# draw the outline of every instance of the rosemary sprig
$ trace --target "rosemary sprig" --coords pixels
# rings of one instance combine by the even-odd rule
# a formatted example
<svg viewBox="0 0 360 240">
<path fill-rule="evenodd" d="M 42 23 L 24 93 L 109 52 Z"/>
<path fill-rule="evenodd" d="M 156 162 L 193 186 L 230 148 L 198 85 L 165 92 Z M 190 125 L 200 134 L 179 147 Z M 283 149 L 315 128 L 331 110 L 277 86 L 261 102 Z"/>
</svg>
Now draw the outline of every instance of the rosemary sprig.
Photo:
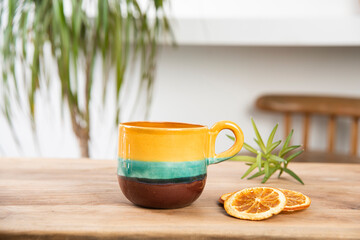
<svg viewBox="0 0 360 240">
<path fill-rule="evenodd" d="M 285 141 L 280 151 L 276 154 L 274 152 L 279 145 L 281 144 L 281 140 L 274 142 L 274 138 L 276 131 L 278 127 L 278 124 L 274 127 L 268 138 L 266 146 L 261 136 L 253 119 L 251 118 L 252 123 L 255 133 L 256 137 L 254 140 L 257 144 L 261 150 L 257 150 L 244 142 L 244 148 L 250 152 L 256 154 L 255 156 L 235 156 L 230 160 L 239 161 L 247 162 L 245 163 L 250 166 L 247 171 L 243 174 L 242 179 L 246 177 L 251 173 L 257 168 L 259 171 L 247 178 L 252 179 L 263 175 L 262 183 L 266 183 L 266 182 L 275 172 L 279 170 L 278 178 L 285 172 L 294 178 L 302 184 L 305 184 L 298 175 L 288 168 L 288 164 L 296 157 L 300 155 L 304 150 L 300 150 L 292 154 L 290 154 L 292 151 L 301 147 L 301 145 L 293 145 L 289 146 L 292 136 L 294 131 L 292 130 L 285 140 Z M 235 140 L 234 137 L 227 135 L 230 139 Z"/>
</svg>

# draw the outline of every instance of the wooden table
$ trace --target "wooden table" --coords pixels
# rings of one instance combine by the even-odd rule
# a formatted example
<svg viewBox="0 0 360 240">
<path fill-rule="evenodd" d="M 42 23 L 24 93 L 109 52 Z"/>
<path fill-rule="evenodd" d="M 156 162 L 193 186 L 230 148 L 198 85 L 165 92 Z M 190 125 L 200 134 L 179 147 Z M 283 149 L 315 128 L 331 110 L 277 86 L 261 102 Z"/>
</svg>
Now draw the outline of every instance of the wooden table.
<svg viewBox="0 0 360 240">
<path fill-rule="evenodd" d="M 10 238 L 15 239 L 75 239 L 134 239 L 139 238 L 162 239 L 182 239 L 186 238 L 199 239 L 262 239 L 266 238 L 273 239 L 360 239 L 360 165 L 354 164 L 292 163 L 292 169 L 302 177 L 306 185 L 300 185 L 288 176 L 270 179 L 266 185 L 297 190 L 309 195 L 313 201 L 311 207 L 303 211 L 278 215 L 263 221 L 253 221 L 239 220 L 228 216 L 221 206 L 217 205 L 218 195 L 247 187 L 262 186 L 259 179 L 243 180 L 239 178 L 246 168 L 243 163 L 233 162 L 226 162 L 209 167 L 207 185 L 201 197 L 189 207 L 172 210 L 154 210 L 137 207 L 127 201 L 120 191 L 116 177 L 116 161 L 76 159 L 0 159 L 0 239 Z"/>
</svg>

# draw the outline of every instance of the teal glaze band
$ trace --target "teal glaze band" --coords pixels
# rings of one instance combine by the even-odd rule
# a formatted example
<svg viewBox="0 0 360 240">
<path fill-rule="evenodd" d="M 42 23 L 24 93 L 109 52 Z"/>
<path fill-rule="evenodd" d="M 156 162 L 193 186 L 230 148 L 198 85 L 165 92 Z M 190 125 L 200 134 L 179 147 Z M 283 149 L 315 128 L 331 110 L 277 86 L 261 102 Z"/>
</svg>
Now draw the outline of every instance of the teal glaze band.
<svg viewBox="0 0 360 240">
<path fill-rule="evenodd" d="M 236 154 L 230 157 L 220 158 L 209 158 L 205 161 L 207 161 L 207 165 L 214 164 L 216 164 L 222 162 L 231 158 L 235 156 Z"/>
<path fill-rule="evenodd" d="M 118 157 L 118 168 L 117 175 L 134 178 L 151 179 L 166 179 L 183 178 L 187 178 L 206 174 L 206 170 L 207 164 L 206 160 L 189 161 L 179 162 L 151 162 L 147 161 L 125 160 Z"/>
</svg>

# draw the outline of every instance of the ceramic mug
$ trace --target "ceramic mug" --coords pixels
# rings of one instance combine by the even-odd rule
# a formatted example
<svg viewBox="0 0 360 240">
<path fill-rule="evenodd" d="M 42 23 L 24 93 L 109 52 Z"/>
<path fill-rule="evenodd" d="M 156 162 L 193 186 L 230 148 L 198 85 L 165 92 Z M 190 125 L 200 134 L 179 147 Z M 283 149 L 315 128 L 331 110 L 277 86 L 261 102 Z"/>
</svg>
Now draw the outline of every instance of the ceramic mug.
<svg viewBox="0 0 360 240">
<path fill-rule="evenodd" d="M 117 173 L 119 185 L 126 198 L 136 205 L 152 208 L 177 208 L 189 205 L 199 197 L 205 185 L 207 173 L 207 166 L 221 162 L 230 158 L 239 152 L 242 147 L 244 141 L 244 137 L 242 131 L 239 126 L 232 122 L 228 121 L 220 121 L 215 124 L 209 129 L 205 126 L 193 124 L 170 122 L 136 122 L 120 123 L 119 128 L 118 167 Z M 224 129 L 228 129 L 232 131 L 235 136 L 236 140 L 232 147 L 226 151 L 219 154 L 215 154 L 215 143 L 218 133 Z"/>
</svg>

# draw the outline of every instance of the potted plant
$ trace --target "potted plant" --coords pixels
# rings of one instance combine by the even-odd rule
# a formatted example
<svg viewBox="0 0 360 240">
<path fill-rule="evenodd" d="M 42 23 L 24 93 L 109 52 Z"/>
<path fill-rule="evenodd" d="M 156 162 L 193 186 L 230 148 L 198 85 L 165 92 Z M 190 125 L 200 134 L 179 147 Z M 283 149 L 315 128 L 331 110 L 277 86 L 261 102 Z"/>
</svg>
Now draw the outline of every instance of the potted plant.
<svg viewBox="0 0 360 240">
<path fill-rule="evenodd" d="M 69 1 L 55 0 L 51 1 L 31 0 L 9 0 L 0 3 L 0 16 L 2 28 L 0 57 L 1 79 L 2 88 L 0 106 L 15 139 L 16 135 L 12 123 L 13 113 L 12 109 L 17 103 L 29 113 L 29 119 L 34 130 L 35 126 L 36 96 L 40 90 L 49 91 L 49 86 L 55 81 L 59 81 L 62 107 L 70 115 L 73 132 L 78 140 L 82 157 L 89 157 L 89 145 L 91 124 L 90 107 L 92 96 L 95 92 L 93 86 L 96 81 L 101 81 L 102 87 L 101 92 L 103 99 L 111 91 L 115 91 L 116 99 L 115 117 L 114 122 L 118 124 L 120 112 L 120 97 L 125 75 L 131 62 L 131 56 L 138 57 L 140 61 L 140 67 L 141 87 L 145 89 L 150 98 L 154 79 L 158 41 L 161 35 L 169 32 L 170 28 L 163 6 L 163 1 L 155 0 L 149 1 L 142 5 L 136 0 L 100 0 L 96 1 L 74 0 Z M 102 79 L 94 79 L 95 59 L 101 59 L 103 75 Z M 48 54 L 55 64 L 56 72 L 46 73 L 46 58 Z M 25 95 L 27 100 L 25 104 L 18 100 L 20 95 Z M 115 79 L 111 79 L 107 74 L 114 70 Z M 28 73 L 21 76 L 19 72 Z"/>
</svg>

